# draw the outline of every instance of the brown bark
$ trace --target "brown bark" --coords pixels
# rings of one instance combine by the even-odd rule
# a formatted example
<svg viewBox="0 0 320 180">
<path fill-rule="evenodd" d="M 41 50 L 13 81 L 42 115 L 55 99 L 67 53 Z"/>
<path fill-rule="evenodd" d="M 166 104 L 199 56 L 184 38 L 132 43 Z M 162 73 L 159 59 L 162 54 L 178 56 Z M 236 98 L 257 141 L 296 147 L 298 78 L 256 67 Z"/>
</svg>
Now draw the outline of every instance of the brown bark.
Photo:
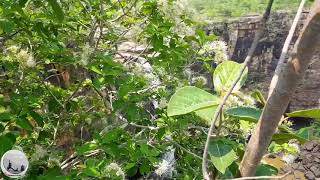
<svg viewBox="0 0 320 180">
<path fill-rule="evenodd" d="M 265 107 L 259 121 L 249 142 L 243 159 L 240 166 L 240 172 L 242 177 L 250 176 L 254 176 L 257 168 L 270 143 L 271 139 L 277 128 L 281 118 L 285 111 L 290 99 L 296 88 L 301 81 L 310 61 L 320 47 L 320 0 L 316 0 L 312 10 L 302 32 L 301 33 L 295 45 L 293 56 L 288 62 L 284 62 L 274 76 L 275 81 L 270 86 L 272 88 Z"/>
</svg>

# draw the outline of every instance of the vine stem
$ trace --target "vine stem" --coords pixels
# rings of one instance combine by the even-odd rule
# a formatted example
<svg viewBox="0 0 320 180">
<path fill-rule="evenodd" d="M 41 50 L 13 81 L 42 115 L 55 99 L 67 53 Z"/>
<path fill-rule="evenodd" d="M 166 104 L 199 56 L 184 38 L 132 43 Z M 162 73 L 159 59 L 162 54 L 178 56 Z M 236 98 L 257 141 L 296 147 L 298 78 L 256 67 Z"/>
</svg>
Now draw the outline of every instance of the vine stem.
<svg viewBox="0 0 320 180">
<path fill-rule="evenodd" d="M 204 179 L 209 180 L 210 178 L 207 168 L 208 154 L 208 152 L 211 136 L 215 128 L 215 124 L 224 105 L 235 87 L 240 80 L 243 74 L 246 69 L 249 62 L 251 61 L 254 54 L 256 48 L 264 32 L 266 25 L 266 23 L 269 18 L 272 6 L 274 0 L 269 0 L 268 5 L 263 16 L 261 21 L 261 25 L 260 29 L 256 32 L 253 42 L 249 50 L 247 57 L 246 57 L 241 70 L 235 81 L 233 83 L 231 87 L 227 92 L 223 99 L 220 103 L 215 113 L 212 121 L 209 130 L 206 142 L 204 149 L 202 160 L 202 171 Z"/>
</svg>

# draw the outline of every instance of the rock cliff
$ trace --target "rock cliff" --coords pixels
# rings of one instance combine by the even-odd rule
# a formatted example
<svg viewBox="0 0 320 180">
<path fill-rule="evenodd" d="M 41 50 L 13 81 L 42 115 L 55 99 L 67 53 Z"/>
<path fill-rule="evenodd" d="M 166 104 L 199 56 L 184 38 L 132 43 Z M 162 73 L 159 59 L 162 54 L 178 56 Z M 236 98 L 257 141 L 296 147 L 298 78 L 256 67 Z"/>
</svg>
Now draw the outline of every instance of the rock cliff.
<svg viewBox="0 0 320 180">
<path fill-rule="evenodd" d="M 283 45 L 294 17 L 294 14 L 289 14 L 284 12 L 282 13 L 276 13 L 272 15 L 270 21 L 268 22 L 267 29 L 255 52 L 255 56 L 249 66 L 249 79 L 246 86 L 248 90 L 258 88 L 266 95 L 268 91 L 268 88 L 282 50 Z M 229 57 L 233 60 L 239 62 L 243 62 L 252 43 L 256 29 L 260 26 L 260 21 L 261 17 L 257 16 L 249 16 L 230 22 L 210 23 L 205 29 L 208 34 L 215 34 L 220 36 L 229 44 Z M 319 50 L 319 56 L 314 57 L 309 67 L 304 80 L 300 85 L 292 99 L 288 108 L 289 111 L 311 108 L 320 108 L 320 52 Z M 305 11 L 299 23 L 299 25 L 294 37 L 292 44 L 293 45 L 297 38 L 303 26 L 303 23 L 309 13 Z"/>
</svg>

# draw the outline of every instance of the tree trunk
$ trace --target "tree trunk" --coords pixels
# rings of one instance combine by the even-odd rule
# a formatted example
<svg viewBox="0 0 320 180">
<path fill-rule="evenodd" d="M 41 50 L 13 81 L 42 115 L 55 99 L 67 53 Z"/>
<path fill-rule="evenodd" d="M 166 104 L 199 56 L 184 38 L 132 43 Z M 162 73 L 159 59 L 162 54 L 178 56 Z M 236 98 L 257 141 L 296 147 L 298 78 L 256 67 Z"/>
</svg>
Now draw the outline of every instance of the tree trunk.
<svg viewBox="0 0 320 180">
<path fill-rule="evenodd" d="M 299 37 L 295 45 L 293 55 L 289 61 L 282 64 L 280 64 L 279 71 L 276 72 L 273 78 L 273 84 L 270 85 L 271 88 L 267 102 L 262 114 L 253 134 L 252 135 L 247 147 L 246 151 L 240 166 L 240 172 L 242 177 L 254 176 L 257 168 L 271 141 L 271 139 L 277 128 L 280 120 L 285 111 L 290 99 L 296 88 L 301 81 L 310 61 L 320 48 L 320 0 L 316 0 L 307 21 L 304 26 L 304 28 Z"/>
</svg>

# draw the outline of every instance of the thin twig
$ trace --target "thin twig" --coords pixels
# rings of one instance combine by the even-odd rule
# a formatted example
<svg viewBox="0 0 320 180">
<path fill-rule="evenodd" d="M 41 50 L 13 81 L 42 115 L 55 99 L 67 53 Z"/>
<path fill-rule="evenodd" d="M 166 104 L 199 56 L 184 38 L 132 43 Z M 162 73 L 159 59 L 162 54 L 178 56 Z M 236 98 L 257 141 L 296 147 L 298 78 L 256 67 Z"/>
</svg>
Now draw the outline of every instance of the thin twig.
<svg viewBox="0 0 320 180">
<path fill-rule="evenodd" d="M 278 73 L 282 66 L 282 64 L 286 63 L 285 61 L 288 53 L 290 44 L 293 38 L 295 32 L 297 28 L 297 26 L 302 14 L 304 5 L 306 1 L 307 0 L 301 0 L 301 2 L 291 27 L 284 44 L 278 63 L 276 68 L 275 73 Z M 277 79 L 273 78 L 270 84 L 269 93 L 268 97 L 269 96 L 270 96 L 274 89 Z"/>
<path fill-rule="evenodd" d="M 284 63 L 285 63 L 285 59 L 288 52 L 289 47 L 292 40 L 298 24 L 299 20 L 301 17 L 303 10 L 304 5 L 306 1 L 307 0 L 301 0 L 300 6 L 299 7 L 297 11 L 297 13 L 291 27 L 285 42 L 282 50 L 281 55 L 278 62 L 278 65 Z"/>
<path fill-rule="evenodd" d="M 74 92 L 68 97 L 64 104 L 65 108 L 66 106 L 66 105 L 74 96 L 79 90 L 82 85 L 82 84 L 84 80 L 83 80 L 81 81 L 80 81 Z"/>
<path fill-rule="evenodd" d="M 135 127 L 150 129 L 151 130 L 157 130 L 160 128 L 158 127 L 148 126 L 140 125 L 136 124 L 131 122 L 131 123 L 128 124 Z"/>
<path fill-rule="evenodd" d="M 110 21 L 110 22 L 114 22 L 119 20 L 120 19 L 125 16 L 127 16 L 127 13 L 131 11 L 132 9 L 136 4 L 138 0 L 135 0 L 134 2 L 127 11 L 125 14 L 125 12 L 121 15 Z"/>
<path fill-rule="evenodd" d="M 290 171 L 285 174 L 278 176 L 264 176 L 248 177 L 237 178 L 229 179 L 230 180 L 245 180 L 260 179 L 282 179 L 291 174 L 292 174 L 292 171 Z"/>
<path fill-rule="evenodd" d="M 248 64 L 251 60 L 254 54 L 256 48 L 259 42 L 259 41 L 263 34 L 265 29 L 266 23 L 269 18 L 271 10 L 272 5 L 274 0 L 269 0 L 268 5 L 261 21 L 261 27 L 256 33 L 254 39 L 247 56 L 243 64 L 243 66 L 237 78 L 233 83 L 231 87 L 228 91 L 219 105 L 216 111 L 209 130 L 204 150 L 203 154 L 202 165 L 202 171 L 204 179 L 209 180 L 210 178 L 207 170 L 208 152 L 211 136 L 215 128 L 215 124 L 219 116 L 220 112 L 222 109 L 228 98 L 231 94 L 234 88 L 237 84 L 241 78 Z"/>
<path fill-rule="evenodd" d="M 105 107 L 109 110 L 113 110 L 111 108 L 111 106 L 107 100 L 106 100 L 104 96 L 100 91 L 101 90 L 97 89 L 93 84 L 92 86 L 95 91 L 101 98 L 103 102 Z"/>
<path fill-rule="evenodd" d="M 197 158 L 198 159 L 202 160 L 202 158 L 196 154 L 190 151 L 179 144 L 173 140 L 167 137 L 165 137 L 165 139 L 179 148 L 189 154 Z"/>
</svg>

